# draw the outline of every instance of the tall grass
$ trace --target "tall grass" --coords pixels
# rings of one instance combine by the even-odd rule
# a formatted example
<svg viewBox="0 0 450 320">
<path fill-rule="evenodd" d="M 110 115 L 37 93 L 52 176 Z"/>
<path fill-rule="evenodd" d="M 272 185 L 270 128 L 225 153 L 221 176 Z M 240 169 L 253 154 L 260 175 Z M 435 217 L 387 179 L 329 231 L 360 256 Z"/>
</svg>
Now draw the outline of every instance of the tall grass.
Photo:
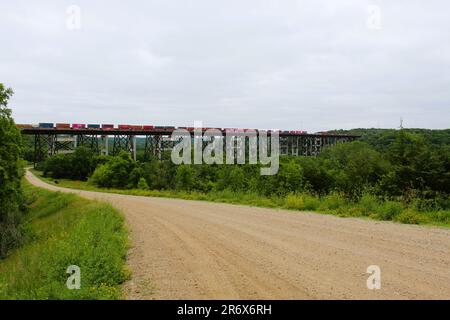
<svg viewBox="0 0 450 320">
<path fill-rule="evenodd" d="M 24 188 L 29 204 L 29 210 L 25 224 L 27 230 L 25 244 L 0 263 L 0 299 L 116 299 L 121 297 L 121 289 L 120 284 L 127 279 L 128 273 L 125 268 L 125 260 L 127 249 L 127 233 L 125 229 L 122 216 L 113 208 L 109 205 L 83 199 L 72 194 L 56 193 L 37 188 L 25 183 Z M 69 290 L 65 284 L 69 275 L 66 271 L 69 265 L 76 265 L 80 267 L 81 273 L 81 285 L 80 289 Z"/>
</svg>

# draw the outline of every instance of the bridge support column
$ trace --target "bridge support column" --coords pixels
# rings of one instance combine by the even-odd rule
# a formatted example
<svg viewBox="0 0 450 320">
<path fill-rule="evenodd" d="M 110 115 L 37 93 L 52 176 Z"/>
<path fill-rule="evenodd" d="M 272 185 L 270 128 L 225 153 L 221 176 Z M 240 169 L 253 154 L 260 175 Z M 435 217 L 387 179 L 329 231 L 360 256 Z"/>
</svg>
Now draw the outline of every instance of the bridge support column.
<svg viewBox="0 0 450 320">
<path fill-rule="evenodd" d="M 101 137 L 101 141 L 102 147 L 101 154 L 106 155 L 110 154 L 109 153 L 109 136 L 107 135 L 102 135 Z"/>
</svg>

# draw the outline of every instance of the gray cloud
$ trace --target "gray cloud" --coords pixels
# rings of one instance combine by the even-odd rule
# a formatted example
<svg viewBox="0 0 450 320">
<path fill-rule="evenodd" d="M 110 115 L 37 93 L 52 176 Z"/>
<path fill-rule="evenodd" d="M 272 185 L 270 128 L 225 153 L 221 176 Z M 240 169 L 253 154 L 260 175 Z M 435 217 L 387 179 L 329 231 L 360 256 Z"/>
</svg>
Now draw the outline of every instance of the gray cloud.
<svg viewBox="0 0 450 320">
<path fill-rule="evenodd" d="M 219 126 L 300 129 L 312 131 L 339 128 L 368 127 L 397 127 L 401 116 L 408 127 L 448 128 L 450 116 L 450 22 L 448 15 L 450 4 L 444 0 L 420 1 L 311 0 L 307 1 L 276 0 L 194 0 L 190 1 L 155 0 L 130 2 L 118 1 L 27 1 L 1 2 L 0 7 L 0 24 L 2 48 L 0 52 L 0 80 L 17 92 L 11 102 L 17 122 L 86 122 L 191 125 L 194 120 L 202 120 L 205 125 Z M 66 27 L 67 7 L 73 4 L 81 8 L 81 30 L 71 30 Z M 381 11 L 381 29 L 375 30 L 367 27 L 369 5 L 377 5 Z"/>
</svg>

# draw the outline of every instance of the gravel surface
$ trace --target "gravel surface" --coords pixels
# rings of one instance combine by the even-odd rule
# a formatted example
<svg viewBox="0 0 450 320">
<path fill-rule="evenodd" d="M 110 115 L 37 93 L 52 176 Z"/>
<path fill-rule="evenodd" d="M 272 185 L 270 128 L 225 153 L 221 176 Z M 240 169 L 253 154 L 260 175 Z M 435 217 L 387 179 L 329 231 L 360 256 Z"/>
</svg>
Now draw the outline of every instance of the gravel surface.
<svg viewBox="0 0 450 320">
<path fill-rule="evenodd" d="M 351 218 L 343 218 L 327 215 L 196 201 L 123 195 L 68 189 L 46 184 L 27 171 L 27 179 L 34 185 L 52 190 L 76 193 L 84 197 L 109 202 L 124 213 L 133 246 L 128 255 L 128 264 L 133 273 L 132 279 L 124 285 L 128 299 L 450 299 L 450 229 L 425 226 L 416 226 Z M 378 265 L 381 270 L 381 290 L 368 290 L 366 282 L 369 276 L 366 272 L 369 265 Z"/>
</svg>

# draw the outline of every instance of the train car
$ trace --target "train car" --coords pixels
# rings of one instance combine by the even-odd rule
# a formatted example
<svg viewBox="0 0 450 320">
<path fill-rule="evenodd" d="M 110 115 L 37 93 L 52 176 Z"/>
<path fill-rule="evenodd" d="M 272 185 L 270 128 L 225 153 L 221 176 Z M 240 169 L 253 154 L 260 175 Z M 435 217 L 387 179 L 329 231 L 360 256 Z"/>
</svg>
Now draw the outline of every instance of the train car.
<svg viewBox="0 0 450 320">
<path fill-rule="evenodd" d="M 57 123 L 56 126 L 57 129 L 70 129 L 70 124 L 66 123 Z"/>
<path fill-rule="evenodd" d="M 130 126 L 133 131 L 141 131 L 143 130 L 143 126 L 141 125 L 132 125 Z"/>
<path fill-rule="evenodd" d="M 100 129 L 100 124 L 88 124 L 87 127 L 89 129 Z"/>
<path fill-rule="evenodd" d="M 123 130 L 131 130 L 132 125 L 131 127 L 131 125 L 127 125 L 119 124 L 118 127 L 118 129 Z"/>
<path fill-rule="evenodd" d="M 20 129 L 32 129 L 33 127 L 33 125 L 29 124 L 16 124 L 16 127 Z"/>
<path fill-rule="evenodd" d="M 114 129 L 114 125 L 112 124 L 102 124 L 101 127 L 103 130 L 112 130 Z"/>
<path fill-rule="evenodd" d="M 173 126 L 155 126 L 155 129 L 159 130 L 163 130 L 165 131 L 169 130 L 173 130 L 176 128 Z"/>
<path fill-rule="evenodd" d="M 152 125 L 144 125 L 143 128 L 143 130 L 148 131 L 149 130 L 153 130 L 154 128 L 154 126 Z"/>
<path fill-rule="evenodd" d="M 54 124 L 52 123 L 39 123 L 39 128 L 46 129 L 52 129 L 54 128 Z"/>
<path fill-rule="evenodd" d="M 86 124 L 72 124 L 72 129 L 84 129 L 86 128 Z"/>
</svg>

